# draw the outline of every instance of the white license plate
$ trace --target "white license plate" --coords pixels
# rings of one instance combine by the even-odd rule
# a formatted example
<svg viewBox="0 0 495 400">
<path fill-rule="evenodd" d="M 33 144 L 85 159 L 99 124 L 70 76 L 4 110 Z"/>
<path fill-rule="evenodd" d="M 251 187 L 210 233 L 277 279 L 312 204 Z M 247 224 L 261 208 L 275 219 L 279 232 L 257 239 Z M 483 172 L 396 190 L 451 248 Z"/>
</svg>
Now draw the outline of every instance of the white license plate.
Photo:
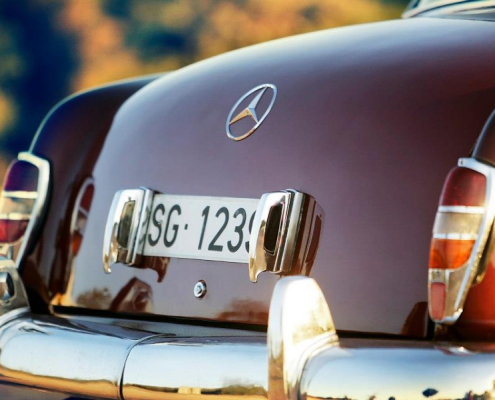
<svg viewBox="0 0 495 400">
<path fill-rule="evenodd" d="M 217 261 L 248 263 L 248 250 L 250 233 L 259 199 L 164 195 L 157 194 L 154 199 L 144 246 L 144 255 L 151 256 L 208 260 Z"/>
</svg>

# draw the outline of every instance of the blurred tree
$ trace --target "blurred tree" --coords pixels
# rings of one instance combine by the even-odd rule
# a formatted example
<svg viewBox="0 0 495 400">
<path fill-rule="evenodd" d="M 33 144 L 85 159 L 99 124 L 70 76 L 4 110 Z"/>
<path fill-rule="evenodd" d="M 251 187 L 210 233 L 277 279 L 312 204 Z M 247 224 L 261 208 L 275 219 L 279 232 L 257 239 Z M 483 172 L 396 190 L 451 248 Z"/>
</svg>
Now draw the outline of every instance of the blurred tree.
<svg viewBox="0 0 495 400">
<path fill-rule="evenodd" d="M 143 73 L 151 73 L 174 69 L 211 56 L 241 47 L 290 35 L 339 26 L 374 21 L 399 17 L 408 0 L 318 0 L 167 0 L 163 1 L 149 0 L 107 0 L 100 3 L 103 13 L 120 23 L 122 45 L 131 50 L 135 56 L 133 69 L 139 68 Z M 98 81 L 96 74 L 90 81 Z M 87 80 L 82 78 L 81 83 Z"/>
<path fill-rule="evenodd" d="M 59 18 L 60 2 L 49 0 L 38 1 L 20 0 L 3 0 L 0 4 L 0 55 L 2 59 L 0 66 L 0 130 L 0 144 L 3 152 L 12 153 L 27 149 L 38 126 L 51 107 L 57 102 L 71 92 L 71 75 L 75 69 L 77 61 L 77 50 L 75 38 L 57 28 L 57 19 Z"/>
<path fill-rule="evenodd" d="M 399 17 L 408 0 L 151 0 L 74 0 L 63 2 L 56 0 L 1 0 L 0 5 L 0 143 L 0 151 L 11 155 L 27 148 L 40 122 L 53 105 L 71 92 L 126 77 L 175 69 L 195 61 L 237 48 L 285 36 L 327 28 Z M 0 174 L 3 167 L 0 153 Z"/>
<path fill-rule="evenodd" d="M 216 2 L 215 6 L 211 7 L 203 28 L 198 34 L 198 58 L 204 58 L 236 48 L 291 35 L 341 26 L 394 18 L 398 17 L 403 8 L 395 5 L 385 5 L 377 0 L 304 0 L 240 0 L 233 2 Z"/>
</svg>

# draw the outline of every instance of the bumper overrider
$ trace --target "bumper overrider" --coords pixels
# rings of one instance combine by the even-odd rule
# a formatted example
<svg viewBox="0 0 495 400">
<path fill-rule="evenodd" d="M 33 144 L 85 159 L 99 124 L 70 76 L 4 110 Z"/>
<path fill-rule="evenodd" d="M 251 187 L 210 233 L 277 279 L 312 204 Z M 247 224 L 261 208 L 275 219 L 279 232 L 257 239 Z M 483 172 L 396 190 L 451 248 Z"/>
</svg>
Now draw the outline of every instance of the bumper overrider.
<svg viewBox="0 0 495 400">
<path fill-rule="evenodd" d="M 142 329 L 132 329 L 111 324 L 54 317 L 33 316 L 30 312 L 25 291 L 12 261 L 2 257 L 0 261 L 0 380 L 2 384 L 14 384 L 45 390 L 95 398 L 140 399 L 194 399 L 207 398 L 236 399 L 370 399 L 413 399 L 436 396 L 452 399 L 493 396 L 495 381 L 495 357 L 493 346 L 480 344 L 456 346 L 417 341 L 338 338 L 328 306 L 316 282 L 308 277 L 289 277 L 280 279 L 273 292 L 267 335 L 248 333 L 227 334 L 220 329 L 212 328 L 208 333 L 191 330 L 192 336 L 165 334 L 154 334 Z"/>
</svg>

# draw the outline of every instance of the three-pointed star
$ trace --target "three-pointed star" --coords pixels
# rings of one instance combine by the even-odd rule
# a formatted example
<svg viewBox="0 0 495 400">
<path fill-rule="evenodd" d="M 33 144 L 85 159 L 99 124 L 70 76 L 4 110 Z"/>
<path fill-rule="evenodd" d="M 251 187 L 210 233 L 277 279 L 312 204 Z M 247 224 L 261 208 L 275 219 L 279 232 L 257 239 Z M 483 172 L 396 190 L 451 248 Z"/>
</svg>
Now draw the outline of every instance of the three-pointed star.
<svg viewBox="0 0 495 400">
<path fill-rule="evenodd" d="M 250 102 L 248 106 L 233 118 L 231 120 L 228 125 L 231 125 L 240 120 L 246 117 L 250 117 L 254 120 L 256 124 L 260 121 L 259 120 L 256 113 L 256 108 L 259 102 L 267 88 L 266 87 L 261 91 L 260 91 L 258 95 Z"/>
</svg>

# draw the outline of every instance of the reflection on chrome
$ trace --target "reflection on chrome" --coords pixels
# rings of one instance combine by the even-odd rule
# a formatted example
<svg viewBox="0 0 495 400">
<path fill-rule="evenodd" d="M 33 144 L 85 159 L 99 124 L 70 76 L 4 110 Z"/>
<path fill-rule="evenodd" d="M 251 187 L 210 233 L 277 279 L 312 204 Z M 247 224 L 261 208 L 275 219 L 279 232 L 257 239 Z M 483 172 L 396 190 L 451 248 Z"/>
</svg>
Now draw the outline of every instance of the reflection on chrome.
<svg viewBox="0 0 495 400">
<path fill-rule="evenodd" d="M 119 398 L 119 384 L 124 363 L 133 344 L 146 335 L 138 332 L 134 333 L 114 327 L 107 332 L 93 329 L 89 326 L 75 325 L 61 319 L 49 320 L 45 322 L 34 321 L 29 318 L 22 318 L 1 327 L 0 334 L 0 369 L 1 381 L 59 392 L 96 397 Z"/>
<path fill-rule="evenodd" d="M 252 282 L 257 282 L 258 275 L 265 271 L 282 275 L 309 275 L 317 253 L 324 217 L 323 210 L 312 196 L 292 189 L 288 189 L 283 191 L 266 193 L 261 197 L 254 219 L 249 245 L 249 277 Z"/>
<path fill-rule="evenodd" d="M 41 321 L 23 317 L 3 325 L 0 329 L 0 394 L 5 383 L 19 385 L 83 397 L 138 399 L 224 399 L 288 399 L 283 393 L 280 397 L 269 394 L 267 341 L 265 335 L 229 337 L 216 335 L 215 329 L 201 337 L 181 338 L 165 334 L 151 336 L 144 331 L 118 327 L 114 325 L 44 317 Z M 338 346 L 328 346 L 310 354 L 302 369 L 300 387 L 290 396 L 303 399 L 390 400 L 446 399 L 451 400 L 487 400 L 495 398 L 495 352 L 482 344 L 475 348 L 437 347 L 427 342 L 395 341 L 341 338 Z"/>
<path fill-rule="evenodd" d="M 308 277 L 286 277 L 277 282 L 270 308 L 268 335 L 244 331 L 236 336 L 221 328 L 203 327 L 200 336 L 188 337 L 197 328 L 190 326 L 180 334 L 174 324 L 118 326 L 122 321 L 101 321 L 96 317 L 85 321 L 43 316 L 37 318 L 28 313 L 27 302 L 22 301 L 23 290 L 13 261 L 4 259 L 0 266 L 0 273 L 9 272 L 17 284 L 13 286 L 20 295 L 19 302 L 0 303 L 0 394 L 4 393 L 2 384 L 11 384 L 58 393 L 93 398 L 152 399 L 221 399 L 225 400 L 244 399 L 297 400 L 335 399 L 350 400 L 415 400 L 423 398 L 435 400 L 490 400 L 495 397 L 495 349 L 494 345 L 480 343 L 461 346 L 437 346 L 433 343 L 400 340 L 342 339 L 338 340 L 328 306 L 316 282 Z M 123 304 L 141 291 L 148 295 L 146 284 L 131 279 L 128 292 L 122 294 Z"/>
<path fill-rule="evenodd" d="M 495 398 L 495 353 L 484 352 L 482 345 L 473 354 L 453 347 L 438 349 L 422 343 L 407 343 L 402 348 L 398 343 L 383 341 L 355 341 L 346 342 L 348 348 L 329 348 L 313 357 L 308 363 L 301 385 L 301 395 L 307 399 L 389 400 L 391 398 L 405 400 L 431 399 L 460 400 L 486 400 Z"/>
<path fill-rule="evenodd" d="M 300 380 L 306 361 L 315 353 L 328 346 L 337 345 L 338 339 L 330 311 L 322 292 L 315 280 L 305 277 L 287 277 L 279 281 L 275 287 L 270 308 L 267 344 L 268 349 L 269 377 L 269 400 L 288 399 L 298 399 Z"/>
<path fill-rule="evenodd" d="M 103 263 L 105 272 L 110 274 L 112 265 L 118 262 L 124 263 L 128 265 L 138 265 L 144 245 L 144 237 L 154 192 L 146 188 L 120 190 L 114 195 L 105 230 L 103 250 Z"/>
<path fill-rule="evenodd" d="M 138 344 L 131 352 L 127 361 L 123 379 L 123 397 L 134 399 L 162 399 L 187 398 L 178 395 L 197 395 L 193 398 L 207 398 L 232 399 L 236 398 L 257 399 L 266 398 L 267 388 L 267 357 L 265 336 L 246 338 L 218 338 L 188 339 L 154 338 Z"/>
</svg>

